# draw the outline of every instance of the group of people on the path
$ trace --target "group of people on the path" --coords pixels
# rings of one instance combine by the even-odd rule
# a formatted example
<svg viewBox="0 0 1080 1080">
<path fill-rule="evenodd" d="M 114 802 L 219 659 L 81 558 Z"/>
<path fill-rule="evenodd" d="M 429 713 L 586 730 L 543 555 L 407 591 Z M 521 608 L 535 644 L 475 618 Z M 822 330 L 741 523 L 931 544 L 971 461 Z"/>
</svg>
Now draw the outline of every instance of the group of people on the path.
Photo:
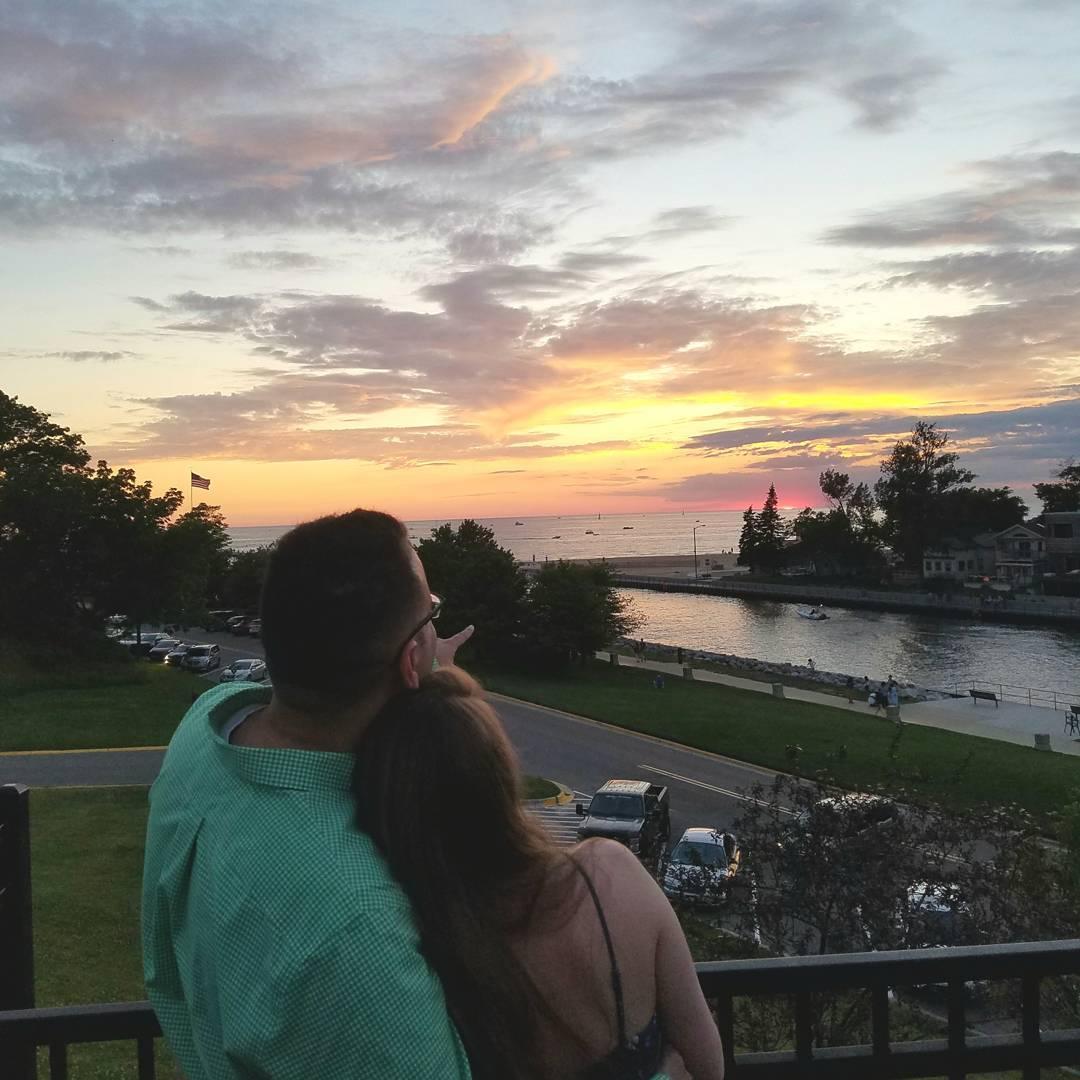
<svg viewBox="0 0 1080 1080">
<path fill-rule="evenodd" d="M 610 1078 L 723 1080 L 724 1053 L 679 922 L 655 880 L 624 845 L 600 838 L 560 849 L 522 803 L 518 763 L 498 717 L 476 682 L 453 663 L 473 627 L 441 640 L 433 625 L 441 610 L 402 523 L 383 513 L 359 510 L 299 525 L 279 541 L 270 557 L 261 600 L 262 638 L 273 686 L 229 682 L 205 692 L 178 726 L 150 796 L 142 897 L 144 976 L 152 1004 L 186 1080 L 388 1080 Z"/>
<path fill-rule="evenodd" d="M 887 708 L 899 708 L 900 702 L 900 691 L 898 682 L 890 675 L 886 681 L 881 682 L 874 688 L 868 676 L 864 676 L 860 687 L 856 687 L 856 682 L 853 676 L 848 676 L 846 682 L 847 700 L 849 704 L 853 703 L 857 692 L 859 692 L 876 714 Z"/>
</svg>

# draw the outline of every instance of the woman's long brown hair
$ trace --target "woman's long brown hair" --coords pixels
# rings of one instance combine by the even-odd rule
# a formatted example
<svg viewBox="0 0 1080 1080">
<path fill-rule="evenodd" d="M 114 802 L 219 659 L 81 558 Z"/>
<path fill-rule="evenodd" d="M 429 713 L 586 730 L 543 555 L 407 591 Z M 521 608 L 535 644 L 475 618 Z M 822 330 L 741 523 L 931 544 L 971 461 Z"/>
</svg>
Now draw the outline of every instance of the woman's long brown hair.
<svg viewBox="0 0 1080 1080">
<path fill-rule="evenodd" d="M 476 1079 L 543 1076 L 537 1044 L 537 1017 L 542 1014 L 565 1030 L 510 947 L 509 937 L 524 930 L 536 916 L 540 893 L 555 875 L 566 876 L 548 894 L 559 897 L 558 912 L 545 907 L 544 918 L 557 917 L 580 899 L 577 873 L 523 806 L 518 762 L 499 720 L 474 680 L 458 668 L 445 668 L 427 677 L 418 690 L 406 692 L 390 703 L 372 723 L 358 747 L 354 783 L 358 825 L 373 838 L 411 901 L 425 956 L 441 980 L 450 1014 L 458 1027 Z"/>
</svg>

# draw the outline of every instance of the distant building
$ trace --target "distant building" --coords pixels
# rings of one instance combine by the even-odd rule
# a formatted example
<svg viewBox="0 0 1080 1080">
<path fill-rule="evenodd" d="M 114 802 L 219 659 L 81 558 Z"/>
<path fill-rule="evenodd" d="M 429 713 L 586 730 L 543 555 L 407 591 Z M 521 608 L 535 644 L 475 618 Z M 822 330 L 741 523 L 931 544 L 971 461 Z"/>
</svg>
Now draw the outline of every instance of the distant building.
<svg viewBox="0 0 1080 1080">
<path fill-rule="evenodd" d="M 1045 530 L 1045 543 L 1047 571 L 1059 575 L 1080 569 L 1080 511 L 1043 513 L 1040 520 Z"/>
<path fill-rule="evenodd" d="M 995 577 L 997 581 L 1006 583 L 1015 588 L 1027 588 L 1036 582 L 1047 568 L 1047 532 L 1044 526 L 1033 521 L 1012 526 L 997 534 L 995 538 Z"/>
<path fill-rule="evenodd" d="M 969 539 L 948 538 L 923 552 L 923 579 L 944 579 L 962 582 L 975 577 L 992 577 L 995 571 L 996 537 L 994 533 L 983 533 Z"/>
</svg>

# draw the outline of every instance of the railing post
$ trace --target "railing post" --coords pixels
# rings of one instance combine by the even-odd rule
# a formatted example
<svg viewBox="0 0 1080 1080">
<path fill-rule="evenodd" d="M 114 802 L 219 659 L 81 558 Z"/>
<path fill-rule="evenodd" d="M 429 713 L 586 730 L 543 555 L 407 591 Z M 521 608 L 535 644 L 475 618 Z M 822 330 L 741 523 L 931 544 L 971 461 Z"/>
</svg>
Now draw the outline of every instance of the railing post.
<svg viewBox="0 0 1080 1080">
<path fill-rule="evenodd" d="M 966 1044 L 965 985 L 963 979 L 951 978 L 947 985 L 947 1011 L 948 1045 L 951 1062 L 949 1072 L 949 1080 L 965 1080 L 967 1072 L 963 1064 L 964 1052 Z"/>
<path fill-rule="evenodd" d="M 0 958 L 0 1010 L 34 1008 L 34 987 L 29 826 L 29 789 L 22 785 L 0 785 Z M 33 1047 L 16 1050 L 4 1047 L 5 1075 L 13 1080 L 34 1080 L 36 1073 L 36 1055 Z"/>
<path fill-rule="evenodd" d="M 1039 1045 L 1041 1037 L 1040 1024 L 1040 977 L 1036 974 L 1022 977 L 1022 1033 L 1025 1056 L 1022 1072 L 1023 1080 L 1039 1080 L 1041 1073 L 1039 1061 Z"/>
</svg>

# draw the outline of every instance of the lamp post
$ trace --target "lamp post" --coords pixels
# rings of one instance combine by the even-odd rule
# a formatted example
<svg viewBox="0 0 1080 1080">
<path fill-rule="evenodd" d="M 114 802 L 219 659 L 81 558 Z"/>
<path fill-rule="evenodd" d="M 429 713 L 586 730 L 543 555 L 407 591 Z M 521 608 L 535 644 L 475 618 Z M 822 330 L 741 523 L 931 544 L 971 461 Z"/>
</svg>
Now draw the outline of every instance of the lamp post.
<svg viewBox="0 0 1080 1080">
<path fill-rule="evenodd" d="M 696 532 L 701 528 L 706 527 L 706 523 L 701 523 L 699 522 L 694 525 L 692 531 L 693 535 L 694 555 L 694 576 L 695 582 L 698 578 L 698 562 L 696 540 Z"/>
</svg>

